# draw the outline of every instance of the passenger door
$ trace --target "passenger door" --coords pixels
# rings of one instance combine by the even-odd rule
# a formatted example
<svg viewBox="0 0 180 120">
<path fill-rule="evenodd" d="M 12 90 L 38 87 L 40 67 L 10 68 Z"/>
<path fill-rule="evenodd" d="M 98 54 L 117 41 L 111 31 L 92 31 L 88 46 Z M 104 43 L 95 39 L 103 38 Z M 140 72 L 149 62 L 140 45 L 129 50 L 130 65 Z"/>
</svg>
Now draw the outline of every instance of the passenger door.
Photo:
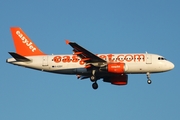
<svg viewBox="0 0 180 120">
<path fill-rule="evenodd" d="M 48 56 L 43 56 L 42 61 L 42 66 L 48 66 Z"/>
<path fill-rule="evenodd" d="M 152 58 L 151 54 L 146 53 L 146 64 L 151 64 L 152 62 Z"/>
</svg>

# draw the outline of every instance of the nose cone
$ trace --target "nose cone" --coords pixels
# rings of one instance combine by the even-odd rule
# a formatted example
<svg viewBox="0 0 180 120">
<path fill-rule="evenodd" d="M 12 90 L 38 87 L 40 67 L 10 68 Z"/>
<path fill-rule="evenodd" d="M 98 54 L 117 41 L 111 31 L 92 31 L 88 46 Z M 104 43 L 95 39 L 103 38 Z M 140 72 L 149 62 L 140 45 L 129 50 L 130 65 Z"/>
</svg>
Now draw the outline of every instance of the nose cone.
<svg viewBox="0 0 180 120">
<path fill-rule="evenodd" d="M 173 63 L 171 62 L 170 61 L 168 65 L 169 69 L 170 70 L 171 70 L 175 67 Z"/>
</svg>

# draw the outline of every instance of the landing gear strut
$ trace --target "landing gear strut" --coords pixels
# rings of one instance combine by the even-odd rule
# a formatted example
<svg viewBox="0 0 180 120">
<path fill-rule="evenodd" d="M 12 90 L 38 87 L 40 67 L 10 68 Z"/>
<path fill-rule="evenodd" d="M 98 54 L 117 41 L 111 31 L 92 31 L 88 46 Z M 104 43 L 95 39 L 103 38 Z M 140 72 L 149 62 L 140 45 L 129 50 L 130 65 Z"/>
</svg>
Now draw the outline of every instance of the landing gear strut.
<svg viewBox="0 0 180 120">
<path fill-rule="evenodd" d="M 93 89 L 97 89 L 98 88 L 97 79 L 95 75 L 95 72 L 97 71 L 93 70 L 92 71 L 92 77 L 91 75 L 90 80 L 93 82 L 92 87 Z"/>
<path fill-rule="evenodd" d="M 95 70 L 92 70 L 92 77 L 91 75 L 90 79 L 92 82 L 96 81 L 95 71 L 96 72 Z"/>
<path fill-rule="evenodd" d="M 98 87 L 97 81 L 96 77 L 92 75 L 90 78 L 91 81 L 93 82 L 92 87 L 93 89 L 97 89 Z"/>
<path fill-rule="evenodd" d="M 96 81 L 96 76 L 92 75 L 90 78 L 90 79 L 92 82 Z"/>
<path fill-rule="evenodd" d="M 146 74 L 147 76 L 147 80 L 148 78 L 147 83 L 150 84 L 153 82 L 150 80 L 150 73 L 148 71 Z"/>
</svg>

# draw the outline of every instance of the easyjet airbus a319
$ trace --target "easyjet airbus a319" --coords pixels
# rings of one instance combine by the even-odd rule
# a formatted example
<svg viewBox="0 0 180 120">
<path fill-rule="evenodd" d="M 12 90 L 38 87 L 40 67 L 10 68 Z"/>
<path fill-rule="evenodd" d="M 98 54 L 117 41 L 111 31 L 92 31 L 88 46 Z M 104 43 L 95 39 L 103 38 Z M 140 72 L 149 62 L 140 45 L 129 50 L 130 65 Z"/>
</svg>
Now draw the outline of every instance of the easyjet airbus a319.
<svg viewBox="0 0 180 120">
<path fill-rule="evenodd" d="M 165 72 L 174 69 L 174 64 L 166 59 L 161 55 L 145 53 L 117 54 L 94 54 L 84 48 L 76 43 L 66 40 L 66 44 L 70 45 L 73 49 L 73 55 L 48 55 L 42 52 L 24 32 L 21 28 L 17 27 L 12 27 L 10 28 L 16 51 L 17 52 L 8 52 L 13 58 L 6 59 L 6 62 L 12 64 L 29 68 L 42 71 L 60 74 L 75 75 L 77 76 L 77 78 L 82 80 L 88 78 L 94 83 L 92 85 L 93 89 L 97 89 L 98 87 L 97 81 L 101 79 L 105 82 L 110 83 L 114 85 L 127 85 L 128 81 L 128 74 L 147 74 L 147 83 L 151 85 L 150 73 L 156 73 Z"/>
</svg>

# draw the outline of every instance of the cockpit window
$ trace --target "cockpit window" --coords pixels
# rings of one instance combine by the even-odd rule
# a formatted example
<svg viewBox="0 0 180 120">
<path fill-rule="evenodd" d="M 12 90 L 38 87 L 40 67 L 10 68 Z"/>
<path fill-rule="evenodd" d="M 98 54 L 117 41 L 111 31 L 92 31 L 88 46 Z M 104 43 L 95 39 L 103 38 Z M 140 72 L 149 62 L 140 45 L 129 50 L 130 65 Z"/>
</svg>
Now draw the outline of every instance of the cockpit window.
<svg viewBox="0 0 180 120">
<path fill-rule="evenodd" d="M 166 58 L 162 57 L 158 57 L 158 60 L 166 60 Z"/>
</svg>

